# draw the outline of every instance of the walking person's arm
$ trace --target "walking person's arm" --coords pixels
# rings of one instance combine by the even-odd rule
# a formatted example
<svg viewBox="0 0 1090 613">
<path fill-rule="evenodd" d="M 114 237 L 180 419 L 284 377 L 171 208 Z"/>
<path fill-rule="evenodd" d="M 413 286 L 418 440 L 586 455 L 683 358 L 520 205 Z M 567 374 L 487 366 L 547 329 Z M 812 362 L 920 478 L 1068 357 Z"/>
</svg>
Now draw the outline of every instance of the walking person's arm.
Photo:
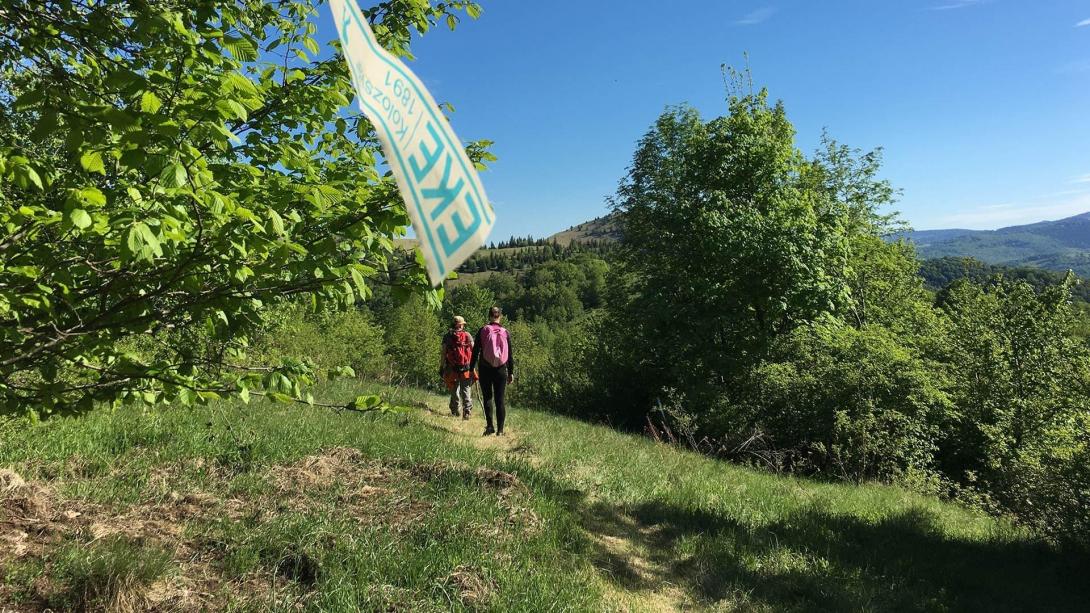
<svg viewBox="0 0 1090 613">
<path fill-rule="evenodd" d="M 441 351 L 440 364 L 439 375 L 442 379 L 447 366 L 446 354 L 447 342 L 447 336 L 445 335 L 442 341 L 440 351 Z"/>
<path fill-rule="evenodd" d="M 510 334 L 508 331 L 508 359 L 506 365 L 508 375 L 507 378 L 507 382 L 510 383 L 513 381 L 515 364 L 513 346 L 511 342 Z"/>
<path fill-rule="evenodd" d="M 475 372 L 477 368 L 477 364 L 480 357 L 482 344 L 481 335 L 483 328 L 479 329 L 474 338 L 471 361 L 470 364 L 470 371 Z"/>
</svg>

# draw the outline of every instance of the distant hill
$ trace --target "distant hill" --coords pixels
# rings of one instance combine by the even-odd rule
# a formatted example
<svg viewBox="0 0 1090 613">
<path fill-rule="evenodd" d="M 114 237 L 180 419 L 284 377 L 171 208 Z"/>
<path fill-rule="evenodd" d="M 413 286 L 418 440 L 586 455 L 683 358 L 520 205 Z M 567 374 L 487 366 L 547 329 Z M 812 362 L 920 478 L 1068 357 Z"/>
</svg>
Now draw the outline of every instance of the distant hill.
<svg viewBox="0 0 1090 613">
<path fill-rule="evenodd" d="M 573 242 L 582 243 L 600 241 L 615 241 L 620 239 L 621 235 L 620 225 L 615 212 L 593 219 L 552 235 L 549 240 L 557 243 L 562 246 L 567 246 Z"/>
<path fill-rule="evenodd" d="M 1090 276 L 1090 212 L 1063 219 L 1009 227 L 988 231 L 956 229 L 915 231 L 898 235 L 915 243 L 922 259 L 950 257 L 971 257 L 990 264 L 1001 264 L 1011 266 L 1031 266 L 1060 271 L 1072 269 L 1082 276 Z"/>
</svg>

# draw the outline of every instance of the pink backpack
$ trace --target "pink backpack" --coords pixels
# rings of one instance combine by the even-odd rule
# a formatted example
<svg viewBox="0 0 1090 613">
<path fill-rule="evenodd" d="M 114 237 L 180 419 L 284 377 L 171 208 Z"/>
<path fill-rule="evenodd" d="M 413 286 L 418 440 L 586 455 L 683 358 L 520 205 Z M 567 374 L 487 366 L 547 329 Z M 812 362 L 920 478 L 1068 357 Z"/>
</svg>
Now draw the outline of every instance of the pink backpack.
<svg viewBox="0 0 1090 613">
<path fill-rule="evenodd" d="M 484 336 L 481 350 L 482 356 L 493 368 L 498 368 L 505 365 L 508 361 L 509 347 L 509 343 L 508 330 L 497 324 L 489 324 L 484 327 Z"/>
</svg>

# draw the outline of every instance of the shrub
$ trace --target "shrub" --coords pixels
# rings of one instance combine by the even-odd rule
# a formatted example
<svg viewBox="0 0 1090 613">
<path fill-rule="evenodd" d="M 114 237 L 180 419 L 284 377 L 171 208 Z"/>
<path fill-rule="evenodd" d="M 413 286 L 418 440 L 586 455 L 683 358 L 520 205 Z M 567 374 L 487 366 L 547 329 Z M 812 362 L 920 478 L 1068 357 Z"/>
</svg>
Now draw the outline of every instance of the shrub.
<svg viewBox="0 0 1090 613">
<path fill-rule="evenodd" d="M 272 330 L 264 340 L 262 349 L 270 359 L 297 358 L 308 360 L 316 366 L 320 375 L 327 377 L 337 368 L 347 366 L 360 378 L 380 379 L 389 377 L 390 360 L 385 354 L 384 331 L 369 311 L 353 309 L 348 311 L 326 310 L 311 314 L 300 304 L 295 303 L 278 311 L 271 319 Z"/>
<path fill-rule="evenodd" d="M 896 480 L 907 475 L 931 472 L 939 425 L 952 406 L 932 368 L 884 327 L 870 326 L 860 329 L 829 323 L 798 329 L 776 346 L 778 357 L 757 367 L 750 375 L 744 403 L 748 405 L 748 427 L 756 426 L 770 434 L 776 447 L 786 451 L 787 467 L 808 472 L 821 472 L 856 481 L 865 479 Z M 732 424 L 716 424 L 715 429 L 730 429 Z"/>
<path fill-rule="evenodd" d="M 434 389 L 438 389 L 440 384 L 438 373 L 440 362 L 442 329 L 436 312 L 422 296 L 413 294 L 406 301 L 395 307 L 388 313 L 385 325 L 385 341 L 386 351 L 400 380 L 406 383 Z"/>
<path fill-rule="evenodd" d="M 1071 301 L 1071 276 L 1064 283 L 1037 291 L 1025 281 L 1012 282 L 1000 279 L 987 288 L 967 282 L 956 282 L 940 294 L 940 306 L 948 316 L 947 362 L 953 365 L 953 397 L 959 410 L 942 443 L 941 458 L 944 470 L 963 485 L 988 495 L 1008 511 L 1059 539 L 1090 544 L 1090 468 L 1086 467 L 1090 449 L 1090 356 L 1087 345 L 1074 337 Z"/>
</svg>

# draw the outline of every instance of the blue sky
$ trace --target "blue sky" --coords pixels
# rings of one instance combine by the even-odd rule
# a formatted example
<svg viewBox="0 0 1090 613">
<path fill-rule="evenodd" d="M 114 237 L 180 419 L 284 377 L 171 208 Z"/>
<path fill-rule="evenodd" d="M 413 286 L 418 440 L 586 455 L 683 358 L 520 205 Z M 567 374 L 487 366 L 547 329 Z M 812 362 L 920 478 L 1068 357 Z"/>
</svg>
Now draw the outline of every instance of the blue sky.
<svg viewBox="0 0 1090 613">
<path fill-rule="evenodd" d="M 636 142 L 666 106 L 688 102 L 710 119 L 726 112 L 720 64 L 743 66 L 746 52 L 755 81 L 784 101 L 802 151 L 813 152 L 824 127 L 836 139 L 855 148 L 885 148 L 885 176 L 904 192 L 896 208 L 917 229 L 961 227 L 984 229 L 1090 212 L 1090 4 L 1087 0 L 807 0 L 756 2 L 739 0 L 530 2 L 515 0 L 482 0 L 483 15 L 476 21 L 465 18 L 454 33 L 440 27 L 414 43 L 412 69 L 423 79 L 436 99 L 454 104 L 453 125 L 462 140 L 492 139 L 499 159 L 481 178 L 498 214 L 493 238 L 529 234 L 545 236 L 607 212 L 605 200 L 623 176 Z M 335 36 L 328 12 L 324 12 L 321 33 L 327 41 Z"/>
</svg>

